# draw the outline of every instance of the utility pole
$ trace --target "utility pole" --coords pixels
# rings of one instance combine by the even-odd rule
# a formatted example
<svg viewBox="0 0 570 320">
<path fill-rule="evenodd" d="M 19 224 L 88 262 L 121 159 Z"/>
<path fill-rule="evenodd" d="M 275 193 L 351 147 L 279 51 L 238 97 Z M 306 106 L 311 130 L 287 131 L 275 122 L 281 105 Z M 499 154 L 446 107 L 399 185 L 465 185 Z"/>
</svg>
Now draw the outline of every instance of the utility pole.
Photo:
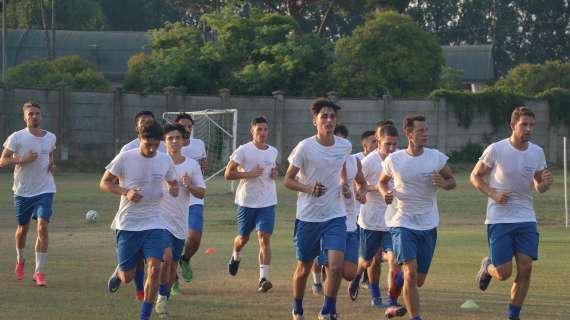
<svg viewBox="0 0 570 320">
<path fill-rule="evenodd" d="M 6 84 L 7 62 L 7 0 L 2 0 L 2 82 Z"/>
<path fill-rule="evenodd" d="M 51 51 L 53 56 L 52 57 L 52 58 L 56 58 L 55 47 L 55 31 L 56 33 L 55 19 L 56 15 L 55 14 L 55 0 L 51 0 L 51 29 L 52 27 L 51 34 L 51 43 L 52 49 Z"/>
</svg>

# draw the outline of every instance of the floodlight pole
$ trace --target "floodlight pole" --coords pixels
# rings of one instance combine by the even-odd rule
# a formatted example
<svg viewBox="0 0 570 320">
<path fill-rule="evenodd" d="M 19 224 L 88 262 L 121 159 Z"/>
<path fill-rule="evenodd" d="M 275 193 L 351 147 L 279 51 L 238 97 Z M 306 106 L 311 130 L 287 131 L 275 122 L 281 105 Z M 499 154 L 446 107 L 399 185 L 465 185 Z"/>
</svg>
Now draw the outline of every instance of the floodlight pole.
<svg viewBox="0 0 570 320">
<path fill-rule="evenodd" d="M 7 1 L 9 0 L 2 0 L 2 82 L 4 83 L 6 82 L 7 62 Z"/>
</svg>

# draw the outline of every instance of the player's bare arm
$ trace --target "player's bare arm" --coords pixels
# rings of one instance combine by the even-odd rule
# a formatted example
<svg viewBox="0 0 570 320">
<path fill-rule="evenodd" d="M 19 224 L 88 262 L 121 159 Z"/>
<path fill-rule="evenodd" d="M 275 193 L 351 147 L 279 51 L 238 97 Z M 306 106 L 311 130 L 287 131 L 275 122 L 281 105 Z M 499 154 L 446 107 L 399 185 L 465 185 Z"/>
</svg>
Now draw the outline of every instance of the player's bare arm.
<svg viewBox="0 0 570 320">
<path fill-rule="evenodd" d="M 392 178 L 391 176 L 387 175 L 384 173 L 382 173 L 379 180 L 378 187 L 380 194 L 387 204 L 391 204 L 392 203 L 394 198 L 393 191 L 388 184 Z"/>
<path fill-rule="evenodd" d="M 53 152 L 50 152 L 49 155 L 49 160 L 48 171 L 52 173 L 54 173 L 57 169 L 57 167 L 55 163 L 55 160 Z"/>
<path fill-rule="evenodd" d="M 547 168 L 544 169 L 536 172 L 533 179 L 534 183 L 534 187 L 537 192 L 542 193 L 546 192 L 550 187 L 554 181 L 552 172 Z"/>
<path fill-rule="evenodd" d="M 456 182 L 453 176 L 451 168 L 447 165 L 446 165 L 438 172 L 433 171 L 435 172 L 432 174 L 432 183 L 437 186 L 445 190 L 451 190 L 455 188 L 456 186 Z"/>
<path fill-rule="evenodd" d="M 298 173 L 300 169 L 292 165 L 290 165 L 285 175 L 284 186 L 289 189 L 294 191 L 307 193 L 317 197 L 324 195 L 327 190 L 326 186 L 325 186 L 318 182 L 313 185 L 307 185 L 300 182 L 296 178 Z"/>
<path fill-rule="evenodd" d="M 187 172 L 183 177 L 182 179 L 182 183 L 186 191 L 193 195 L 195 197 L 199 199 L 203 199 L 205 196 L 206 191 L 205 188 L 199 187 L 191 184 L 191 180 Z"/>
<path fill-rule="evenodd" d="M 512 192 L 500 192 L 490 187 L 490 185 L 483 178 L 492 170 L 481 161 L 478 161 L 470 175 L 470 181 L 473 186 L 479 191 L 496 202 L 500 204 L 506 204 L 511 195 Z"/>
<path fill-rule="evenodd" d="M 8 149 L 4 149 L 1 156 L 0 161 L 0 168 L 6 167 L 14 165 L 21 165 L 32 162 L 36 160 L 38 156 L 36 152 L 31 151 L 20 157 L 16 156 L 14 151 Z"/>
<path fill-rule="evenodd" d="M 361 162 L 357 158 L 357 174 L 355 177 L 354 183 L 356 188 L 355 187 L 356 200 L 364 204 L 366 201 L 366 194 L 368 191 L 368 185 L 366 180 L 362 171 L 362 166 Z"/>
<path fill-rule="evenodd" d="M 231 159 L 226 167 L 226 170 L 223 177 L 227 180 L 235 180 L 252 178 L 256 178 L 262 175 L 265 170 L 259 165 L 250 171 L 246 172 L 242 172 L 238 171 L 239 164 L 232 160 Z"/>
</svg>

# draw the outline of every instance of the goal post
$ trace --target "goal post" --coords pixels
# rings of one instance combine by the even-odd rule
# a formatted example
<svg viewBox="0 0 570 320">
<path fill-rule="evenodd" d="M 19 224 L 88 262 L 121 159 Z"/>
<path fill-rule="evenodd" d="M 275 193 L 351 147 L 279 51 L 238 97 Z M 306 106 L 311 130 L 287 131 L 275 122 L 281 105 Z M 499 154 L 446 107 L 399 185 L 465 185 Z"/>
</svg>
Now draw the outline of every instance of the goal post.
<svg viewBox="0 0 570 320">
<path fill-rule="evenodd" d="M 205 181 L 208 181 L 223 173 L 230 156 L 237 147 L 237 139 L 238 109 L 204 109 L 197 111 L 166 112 L 162 115 L 164 120 L 168 123 L 174 123 L 175 118 L 182 113 L 190 115 L 193 120 L 192 132 L 191 137 L 199 139 L 204 142 L 206 149 L 208 164 L 208 169 L 204 174 Z"/>
</svg>

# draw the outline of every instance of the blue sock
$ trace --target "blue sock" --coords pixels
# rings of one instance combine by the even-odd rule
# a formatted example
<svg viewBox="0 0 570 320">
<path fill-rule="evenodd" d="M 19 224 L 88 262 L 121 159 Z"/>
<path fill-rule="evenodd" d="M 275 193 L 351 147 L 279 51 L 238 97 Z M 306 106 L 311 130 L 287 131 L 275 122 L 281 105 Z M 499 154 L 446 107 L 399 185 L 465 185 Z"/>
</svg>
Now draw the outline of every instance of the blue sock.
<svg viewBox="0 0 570 320">
<path fill-rule="evenodd" d="M 381 296 L 379 284 L 375 283 L 369 283 L 368 287 L 369 287 L 370 294 L 372 298 L 380 298 Z"/>
<path fill-rule="evenodd" d="M 146 320 L 150 319 L 150 316 L 152 312 L 153 304 L 154 303 L 142 302 L 141 305 L 140 316 L 140 320 Z"/>
<path fill-rule="evenodd" d="M 421 320 L 423 319 L 419 316 L 416 316 L 411 319 L 412 320 Z"/>
<path fill-rule="evenodd" d="M 397 300 L 399 299 L 392 297 L 388 297 L 390 306 L 396 306 L 397 304 Z"/>
<path fill-rule="evenodd" d="M 396 277 L 396 285 L 398 288 L 402 288 L 404 284 L 404 275 L 402 271 L 399 271 Z"/>
<path fill-rule="evenodd" d="M 294 299 L 293 310 L 294 310 L 294 314 L 303 315 L 303 310 L 302 301 L 304 300 L 300 299 Z"/>
<path fill-rule="evenodd" d="M 509 304 L 508 309 L 508 315 L 509 319 L 514 319 L 519 318 L 520 313 L 522 306 L 516 306 L 512 304 Z"/>
<path fill-rule="evenodd" d="M 159 294 L 163 296 L 167 297 L 167 300 L 170 296 L 170 291 L 165 284 L 160 284 L 159 290 Z"/>
<path fill-rule="evenodd" d="M 143 291 L 144 289 L 144 268 L 139 268 L 141 269 L 137 269 L 135 275 L 134 280 L 136 291 Z"/>
<path fill-rule="evenodd" d="M 324 299 L 323 308 L 322 306 L 321 314 L 325 315 L 328 314 L 336 314 L 336 298 L 330 297 L 325 296 Z"/>
</svg>

